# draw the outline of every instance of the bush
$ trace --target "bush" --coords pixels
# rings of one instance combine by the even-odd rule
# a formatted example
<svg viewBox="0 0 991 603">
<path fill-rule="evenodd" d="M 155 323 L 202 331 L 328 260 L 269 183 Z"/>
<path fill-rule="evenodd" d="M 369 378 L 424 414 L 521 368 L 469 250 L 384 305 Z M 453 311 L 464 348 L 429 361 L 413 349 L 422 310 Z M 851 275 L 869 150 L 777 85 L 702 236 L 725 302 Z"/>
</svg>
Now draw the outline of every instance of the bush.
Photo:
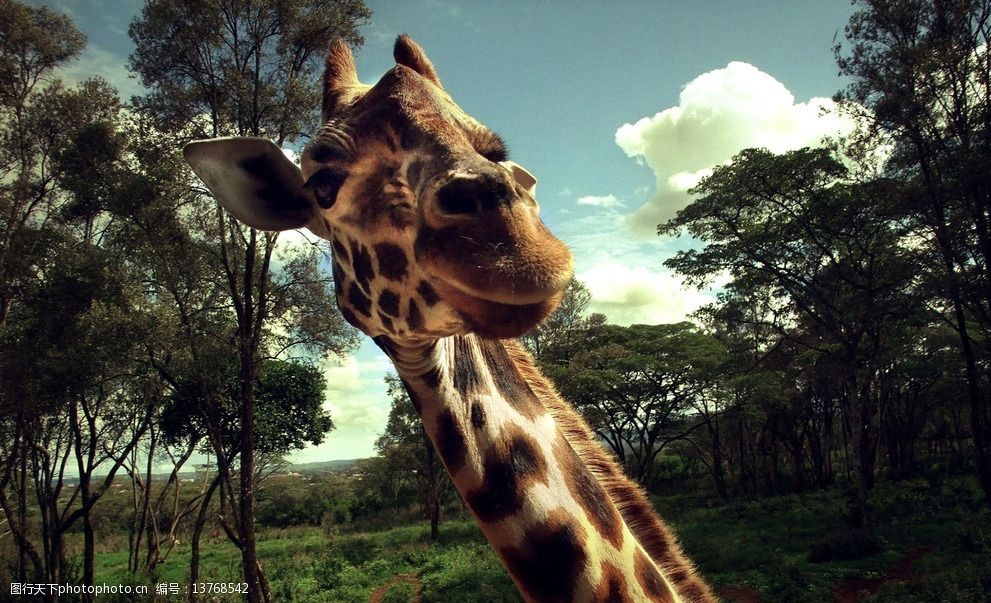
<svg viewBox="0 0 991 603">
<path fill-rule="evenodd" d="M 790 603 L 800 603 L 804 602 L 817 603 L 828 599 L 828 592 L 823 592 L 797 564 L 785 561 L 777 560 L 765 568 L 764 580 L 758 580 L 760 591 L 764 598 L 769 601 L 786 601 Z"/>
<path fill-rule="evenodd" d="M 857 559 L 878 554 L 885 549 L 881 540 L 872 534 L 856 531 L 849 531 L 830 535 L 812 547 L 807 556 L 807 561 L 814 563 L 821 563 L 835 561 L 844 561 Z"/>
</svg>

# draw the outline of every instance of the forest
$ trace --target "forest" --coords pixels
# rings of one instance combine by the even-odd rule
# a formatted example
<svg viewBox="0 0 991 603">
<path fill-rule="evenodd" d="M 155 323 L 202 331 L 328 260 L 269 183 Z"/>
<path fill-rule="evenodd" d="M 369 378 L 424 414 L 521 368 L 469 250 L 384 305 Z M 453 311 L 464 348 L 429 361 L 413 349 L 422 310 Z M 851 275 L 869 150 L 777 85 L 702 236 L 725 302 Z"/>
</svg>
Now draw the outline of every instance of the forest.
<svg viewBox="0 0 991 603">
<path fill-rule="evenodd" d="M 87 41 L 71 19 L 49 8 L 0 0 L 0 562 L 5 584 L 0 600 L 517 601 L 519 596 L 458 497 L 397 377 L 386 379 L 393 406 L 372 458 L 312 470 L 290 467 L 286 455 L 334 436 L 319 360 L 354 352 L 360 336 L 337 311 L 328 251 L 316 238 L 255 231 L 232 220 L 182 162 L 181 149 L 190 140 L 230 135 L 266 137 L 281 145 L 297 144 L 318 128 L 322 60 L 329 40 L 340 37 L 357 50 L 372 12 L 359 0 L 147 0 L 128 32 L 136 47 L 128 66 L 147 92 L 129 100 L 99 77 L 69 86 L 58 71 L 81 53 Z M 747 148 L 692 188 L 693 203 L 656 229 L 659 236 L 690 236 L 697 245 L 662 262 L 695 287 L 724 282 L 715 301 L 679 324 L 618 326 L 590 310 L 591 293 L 573 279 L 557 311 L 522 340 L 541 368 L 678 531 L 687 552 L 727 601 L 981 600 L 991 597 L 991 130 L 991 0 L 855 0 L 853 15 L 832 49 L 847 85 L 834 99 L 858 127 L 848 138 L 790 152 Z M 14 584 L 112 584 L 133 588 L 109 595 L 14 592 Z M 192 584 L 246 584 L 246 590 L 205 592 Z"/>
</svg>

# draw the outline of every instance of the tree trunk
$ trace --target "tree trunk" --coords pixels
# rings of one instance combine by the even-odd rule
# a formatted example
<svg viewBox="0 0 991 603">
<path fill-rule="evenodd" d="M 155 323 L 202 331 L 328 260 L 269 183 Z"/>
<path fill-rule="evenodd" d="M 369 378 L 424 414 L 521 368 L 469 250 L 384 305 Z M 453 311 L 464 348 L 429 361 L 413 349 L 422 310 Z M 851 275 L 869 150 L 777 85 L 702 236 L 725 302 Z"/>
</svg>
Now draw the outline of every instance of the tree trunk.
<svg viewBox="0 0 991 603">
<path fill-rule="evenodd" d="M 86 510 L 82 518 L 83 522 L 84 534 L 83 569 L 83 584 L 88 585 L 95 585 L 94 571 L 95 551 L 95 537 L 90 510 Z M 85 593 L 81 597 L 81 601 L 88 602 L 93 600 L 92 595 Z"/>
<path fill-rule="evenodd" d="M 254 463 L 253 414 L 253 393 L 248 382 L 252 380 L 251 371 L 251 362 L 242 356 L 241 425 L 241 439 L 239 484 L 240 488 L 239 515 L 240 522 L 238 529 L 241 548 L 244 578 L 250 589 L 249 600 L 253 603 L 262 603 L 269 600 L 262 587 L 256 549 L 254 524 L 253 489 Z"/>
<path fill-rule="evenodd" d="M 432 498 L 432 502 L 430 511 L 431 541 L 436 542 L 439 538 L 440 503 L 439 498 L 436 494 Z"/>
<path fill-rule="evenodd" d="M 219 473 L 211 482 L 204 496 L 196 519 L 193 528 L 190 541 L 190 575 L 189 584 L 196 584 L 199 580 L 200 538 L 208 517 L 210 504 L 214 493 L 220 483 L 221 478 Z M 192 603 L 197 600 L 194 589 L 190 588 L 188 592 L 188 601 Z"/>
</svg>

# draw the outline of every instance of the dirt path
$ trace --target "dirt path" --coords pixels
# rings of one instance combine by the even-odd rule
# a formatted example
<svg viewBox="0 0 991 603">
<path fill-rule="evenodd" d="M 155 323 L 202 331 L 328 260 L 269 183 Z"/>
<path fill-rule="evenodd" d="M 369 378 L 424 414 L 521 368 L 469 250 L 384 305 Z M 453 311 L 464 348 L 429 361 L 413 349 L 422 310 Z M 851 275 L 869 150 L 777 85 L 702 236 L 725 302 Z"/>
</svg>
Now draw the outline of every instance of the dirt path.
<svg viewBox="0 0 991 603">
<path fill-rule="evenodd" d="M 928 547 L 911 550 L 890 570 L 882 576 L 873 578 L 860 578 L 848 580 L 840 583 L 832 589 L 836 603 L 855 603 L 860 600 L 866 595 L 872 594 L 879 590 L 883 585 L 889 582 L 902 582 L 907 581 L 916 575 L 915 565 L 933 550 Z"/>
<path fill-rule="evenodd" d="M 410 603 L 420 603 L 421 599 L 420 595 L 423 587 L 422 583 L 419 581 L 417 573 L 413 573 L 397 575 L 374 591 L 369 599 L 369 603 L 381 603 L 385 596 L 392 587 L 398 584 L 402 583 L 411 584 L 414 588 L 414 595 Z"/>
<path fill-rule="evenodd" d="M 758 591 L 751 586 L 743 585 L 734 585 L 732 586 L 726 586 L 719 588 L 718 593 L 723 600 L 733 603 L 760 603 L 760 599 Z"/>
<path fill-rule="evenodd" d="M 932 547 L 922 547 L 908 552 L 898 563 L 882 576 L 870 578 L 857 578 L 844 581 L 833 587 L 834 602 L 839 603 L 856 603 L 868 595 L 874 594 L 885 584 L 889 582 L 902 582 L 910 580 L 917 575 L 915 568 L 916 564 L 932 551 Z M 718 594 L 724 601 L 735 603 L 760 603 L 761 599 L 757 590 L 747 585 L 732 585 L 719 588 Z"/>
</svg>

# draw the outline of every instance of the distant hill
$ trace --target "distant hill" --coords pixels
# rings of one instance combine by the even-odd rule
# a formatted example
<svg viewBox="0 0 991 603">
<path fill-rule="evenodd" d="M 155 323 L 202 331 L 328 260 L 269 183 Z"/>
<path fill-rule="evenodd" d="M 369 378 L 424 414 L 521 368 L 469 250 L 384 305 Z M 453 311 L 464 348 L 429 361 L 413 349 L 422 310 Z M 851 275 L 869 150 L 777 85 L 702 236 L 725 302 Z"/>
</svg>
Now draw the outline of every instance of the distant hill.
<svg viewBox="0 0 991 603">
<path fill-rule="evenodd" d="M 356 464 L 365 459 L 341 459 L 337 460 L 323 461 L 303 463 L 295 463 L 288 466 L 285 471 L 304 473 L 341 472 L 347 471 L 354 467 Z"/>
</svg>

